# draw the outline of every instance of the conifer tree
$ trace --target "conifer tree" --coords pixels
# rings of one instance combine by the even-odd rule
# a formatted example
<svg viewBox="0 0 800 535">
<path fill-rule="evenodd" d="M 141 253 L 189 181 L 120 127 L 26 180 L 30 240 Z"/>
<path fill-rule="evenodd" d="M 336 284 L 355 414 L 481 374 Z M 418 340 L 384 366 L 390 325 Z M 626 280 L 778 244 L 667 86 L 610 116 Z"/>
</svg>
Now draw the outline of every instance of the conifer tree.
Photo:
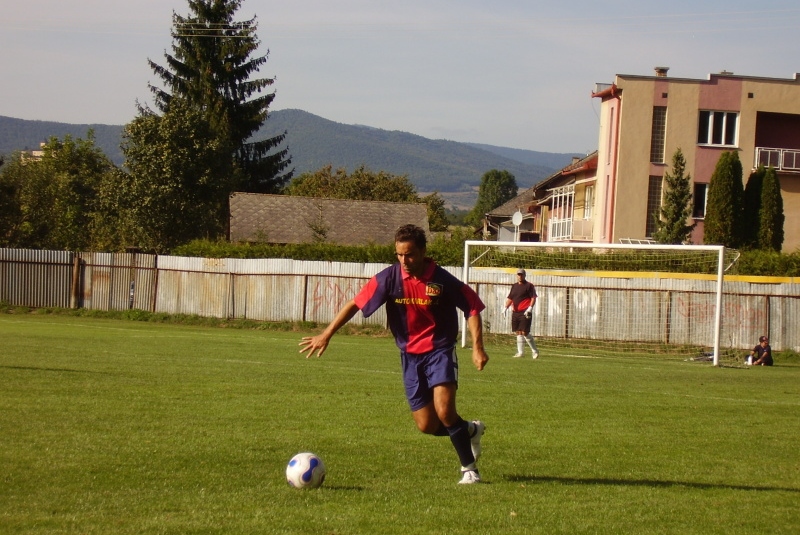
<svg viewBox="0 0 800 535">
<path fill-rule="evenodd" d="M 251 139 L 267 119 L 268 109 L 275 97 L 275 93 L 261 94 L 274 83 L 274 78 L 250 79 L 267 60 L 267 55 L 252 57 L 260 43 L 256 34 L 256 17 L 242 22 L 233 19 L 243 0 L 187 0 L 192 14 L 186 17 L 173 13 L 173 54 L 165 53 L 166 67 L 149 60 L 150 67 L 163 81 L 165 88 L 150 85 L 158 111 L 167 112 L 174 97 L 179 97 L 193 107 L 206 113 L 209 123 L 220 138 L 220 144 L 233 147 L 232 161 L 237 190 L 253 192 L 278 192 L 291 176 L 289 150 L 278 148 L 285 139 L 285 133 L 269 138 L 255 141 Z"/>
<path fill-rule="evenodd" d="M 742 202 L 744 193 L 742 183 L 742 166 L 737 152 L 723 152 L 718 161 L 709 183 L 704 229 L 704 243 L 723 245 L 727 247 L 739 247 L 743 241 L 743 235 L 744 223 Z"/>
<path fill-rule="evenodd" d="M 742 246 L 746 248 L 758 248 L 760 220 L 761 220 L 761 207 L 762 187 L 766 170 L 763 166 L 759 166 L 756 170 L 752 172 L 748 178 L 744 191 L 743 204 L 743 221 L 745 226 Z"/>
<path fill-rule="evenodd" d="M 761 191 L 761 198 L 759 214 L 758 241 L 758 249 L 780 251 L 784 240 L 784 214 L 779 179 L 775 168 L 769 166 L 764 175 Z"/>
<path fill-rule="evenodd" d="M 691 213 L 691 175 L 684 175 L 686 166 L 685 159 L 679 147 L 672 156 L 672 171 L 665 173 L 664 180 L 666 185 L 663 204 L 660 210 L 660 214 L 653 237 L 659 244 L 679 244 L 687 242 L 695 225 L 686 223 Z"/>
</svg>

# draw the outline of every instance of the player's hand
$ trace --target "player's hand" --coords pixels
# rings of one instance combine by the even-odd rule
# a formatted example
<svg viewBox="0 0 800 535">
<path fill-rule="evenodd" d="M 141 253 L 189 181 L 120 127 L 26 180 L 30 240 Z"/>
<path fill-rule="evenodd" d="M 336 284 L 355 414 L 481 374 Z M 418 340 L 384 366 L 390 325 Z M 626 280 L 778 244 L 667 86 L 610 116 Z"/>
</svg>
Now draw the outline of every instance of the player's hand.
<svg viewBox="0 0 800 535">
<path fill-rule="evenodd" d="M 527 318 L 531 318 L 532 314 L 532 310 L 533 309 L 529 308 L 525 311 L 524 316 Z"/>
<path fill-rule="evenodd" d="M 482 371 L 489 360 L 489 356 L 488 355 L 483 348 L 473 348 L 472 359 L 474 364 L 478 371 Z"/>
<path fill-rule="evenodd" d="M 321 334 L 313 337 L 303 337 L 299 345 L 301 348 L 298 353 L 305 353 L 306 358 L 309 358 L 314 355 L 315 351 L 317 357 L 323 356 L 322 355 L 328 346 L 329 338 Z"/>
</svg>

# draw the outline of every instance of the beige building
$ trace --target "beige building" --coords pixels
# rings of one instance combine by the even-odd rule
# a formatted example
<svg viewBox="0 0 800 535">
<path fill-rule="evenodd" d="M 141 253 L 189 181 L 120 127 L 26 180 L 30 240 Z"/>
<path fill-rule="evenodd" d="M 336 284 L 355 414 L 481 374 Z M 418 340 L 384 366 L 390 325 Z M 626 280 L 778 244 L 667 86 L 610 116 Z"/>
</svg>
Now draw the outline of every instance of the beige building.
<svg viewBox="0 0 800 535">
<path fill-rule="evenodd" d="M 592 96 L 601 100 L 601 122 L 598 143 L 597 184 L 593 241 L 601 243 L 650 238 L 654 229 L 653 216 L 660 207 L 664 173 L 671 170 L 672 154 L 680 148 L 686 160 L 686 172 L 691 175 L 693 183 L 692 221 L 697 223 L 692 236 L 692 243 L 702 244 L 708 182 L 723 151 L 737 151 L 743 167 L 743 182 L 759 164 L 775 166 L 780 181 L 785 215 L 783 251 L 792 252 L 800 246 L 800 78 L 783 79 L 742 76 L 727 72 L 710 75 L 707 80 L 668 77 L 668 68 L 658 66 L 653 76 L 617 75 L 612 84 L 598 84 Z"/>
<path fill-rule="evenodd" d="M 490 213 L 486 216 L 484 233 L 505 241 L 550 241 L 609 243 L 650 241 L 655 230 L 654 218 L 662 205 L 664 174 L 671 171 L 672 156 L 679 147 L 686 159 L 686 173 L 691 176 L 693 192 L 691 223 L 696 223 L 691 239 L 692 243 L 703 244 L 704 224 L 708 184 L 721 154 L 726 151 L 737 151 L 743 167 L 743 185 L 758 165 L 775 166 L 780 181 L 785 215 L 783 252 L 792 252 L 800 248 L 800 78 L 782 79 L 742 76 L 726 72 L 710 75 L 707 80 L 669 77 L 667 67 L 657 67 L 654 76 L 617 75 L 612 84 L 597 84 L 592 96 L 601 102 L 598 151 L 574 162 Z M 513 225 L 512 218 L 517 211 L 522 215 L 521 224 Z"/>
</svg>

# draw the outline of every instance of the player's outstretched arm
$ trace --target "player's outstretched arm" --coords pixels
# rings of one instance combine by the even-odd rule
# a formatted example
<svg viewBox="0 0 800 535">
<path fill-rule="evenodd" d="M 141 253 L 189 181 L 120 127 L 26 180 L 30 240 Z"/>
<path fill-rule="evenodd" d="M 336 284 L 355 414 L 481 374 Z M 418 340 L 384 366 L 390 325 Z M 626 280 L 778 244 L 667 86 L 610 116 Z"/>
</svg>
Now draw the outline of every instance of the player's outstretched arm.
<svg viewBox="0 0 800 535">
<path fill-rule="evenodd" d="M 342 307 L 335 317 L 321 334 L 311 337 L 303 337 L 298 345 L 301 346 L 300 353 L 305 353 L 306 358 L 313 356 L 315 352 L 317 357 L 321 357 L 327 347 L 332 336 L 357 313 L 359 309 L 353 299 Z"/>
<path fill-rule="evenodd" d="M 485 351 L 483 343 L 482 332 L 482 320 L 480 314 L 476 314 L 469 317 L 467 321 L 467 325 L 471 335 L 473 343 L 472 361 L 475 366 L 479 371 L 482 371 L 489 359 L 488 355 Z"/>
</svg>

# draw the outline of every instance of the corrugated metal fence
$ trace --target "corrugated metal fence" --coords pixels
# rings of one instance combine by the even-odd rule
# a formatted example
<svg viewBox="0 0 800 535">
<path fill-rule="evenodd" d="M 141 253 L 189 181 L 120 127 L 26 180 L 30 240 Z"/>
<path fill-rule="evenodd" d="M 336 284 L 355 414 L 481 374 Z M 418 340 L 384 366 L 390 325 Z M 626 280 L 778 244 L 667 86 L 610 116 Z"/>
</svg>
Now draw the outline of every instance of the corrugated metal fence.
<svg viewBox="0 0 800 535">
<path fill-rule="evenodd" d="M 207 259 L 127 253 L 82 253 L 11 249 L 0 249 L 0 301 L 19 306 L 44 307 L 78 307 L 101 310 L 141 309 L 151 312 L 274 321 L 329 322 L 342 305 L 355 296 L 366 281 L 386 265 L 271 259 Z M 553 273 L 539 274 L 534 270 L 528 275 L 539 291 L 534 330 L 538 335 L 611 340 L 644 340 L 678 344 L 710 339 L 715 306 L 713 281 L 695 278 L 562 276 Z M 791 348 L 800 351 L 800 338 L 795 319 L 800 311 L 800 285 L 793 282 L 760 282 L 761 278 L 726 278 L 723 317 L 723 347 L 750 347 L 760 334 L 767 333 L 775 350 Z M 508 320 L 500 314 L 513 276 L 507 270 L 489 269 L 472 271 L 473 285 L 487 306 L 483 318 L 488 332 L 508 333 Z M 366 321 L 359 313 L 353 322 L 386 324 L 385 313 L 382 309 Z M 460 277 L 461 267 L 447 267 L 448 271 Z"/>
</svg>

